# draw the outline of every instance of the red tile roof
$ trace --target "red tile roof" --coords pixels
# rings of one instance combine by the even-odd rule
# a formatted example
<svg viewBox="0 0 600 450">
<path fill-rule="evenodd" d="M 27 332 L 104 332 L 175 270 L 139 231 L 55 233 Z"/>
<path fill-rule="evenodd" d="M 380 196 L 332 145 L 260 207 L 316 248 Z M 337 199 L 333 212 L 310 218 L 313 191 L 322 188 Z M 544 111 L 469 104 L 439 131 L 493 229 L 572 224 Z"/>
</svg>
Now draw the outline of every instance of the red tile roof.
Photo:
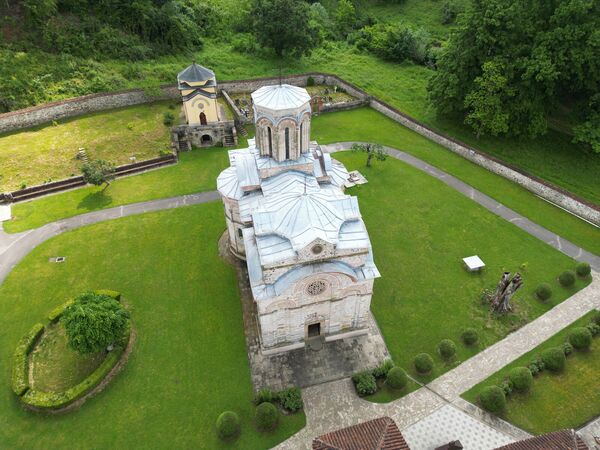
<svg viewBox="0 0 600 450">
<path fill-rule="evenodd" d="M 494 450 L 589 450 L 588 446 L 585 443 L 573 430 L 561 430 L 534 437 L 520 441 L 500 447 Z"/>
<path fill-rule="evenodd" d="M 373 420 L 325 434 L 313 440 L 312 446 L 313 450 L 410 450 L 410 449 L 394 421 L 389 417 L 382 417 Z"/>
</svg>

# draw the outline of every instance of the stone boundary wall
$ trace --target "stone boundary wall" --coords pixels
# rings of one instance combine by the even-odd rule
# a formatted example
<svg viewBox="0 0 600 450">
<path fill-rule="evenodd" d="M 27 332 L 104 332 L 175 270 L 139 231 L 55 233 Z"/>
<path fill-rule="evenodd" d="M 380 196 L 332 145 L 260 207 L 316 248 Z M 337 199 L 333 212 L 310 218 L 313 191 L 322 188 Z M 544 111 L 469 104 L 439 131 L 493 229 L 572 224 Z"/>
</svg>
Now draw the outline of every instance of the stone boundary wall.
<svg viewBox="0 0 600 450">
<path fill-rule="evenodd" d="M 175 85 L 161 86 L 161 94 L 157 96 L 151 96 L 141 89 L 134 89 L 110 93 L 98 93 L 45 104 L 6 113 L 0 115 L 0 133 L 8 132 L 39 125 L 61 119 L 73 117 L 93 112 L 146 103 L 159 100 L 176 99 L 181 97 Z"/>
<path fill-rule="evenodd" d="M 306 86 L 308 78 L 312 77 L 316 84 L 339 85 L 349 94 L 395 121 L 470 161 L 520 185 L 537 195 L 600 227 L 600 206 L 582 199 L 567 191 L 469 146 L 455 139 L 434 130 L 359 88 L 335 75 L 323 73 L 308 73 L 283 77 L 269 77 L 246 80 L 219 81 L 219 89 L 233 93 L 253 91 L 263 86 L 280 82 L 300 86 Z M 59 119 L 114 108 L 150 102 L 158 100 L 180 98 L 176 85 L 166 85 L 161 87 L 162 94 L 158 96 L 148 96 L 143 89 L 134 89 L 120 92 L 95 94 L 41 105 L 0 115 L 0 133 L 33 126 Z"/>
</svg>

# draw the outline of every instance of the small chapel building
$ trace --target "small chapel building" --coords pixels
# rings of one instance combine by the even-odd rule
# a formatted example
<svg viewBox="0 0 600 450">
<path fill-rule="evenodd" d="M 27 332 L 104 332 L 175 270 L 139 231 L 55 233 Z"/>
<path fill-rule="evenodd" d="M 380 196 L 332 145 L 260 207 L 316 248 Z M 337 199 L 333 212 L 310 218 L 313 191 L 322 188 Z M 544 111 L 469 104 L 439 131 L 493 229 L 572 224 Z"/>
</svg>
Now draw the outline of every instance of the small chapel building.
<svg viewBox="0 0 600 450">
<path fill-rule="evenodd" d="M 231 252 L 246 261 L 253 298 L 256 305 L 263 354 L 286 351 L 304 346 L 306 341 L 314 338 L 330 341 L 367 333 L 374 279 L 380 276 L 374 262 L 369 236 L 361 216 L 357 198 L 344 194 L 344 184 L 349 177 L 346 168 L 321 150 L 318 144 L 310 139 L 311 116 L 310 97 L 304 88 L 284 84 L 263 87 L 252 93 L 256 138 L 249 140 L 249 148 L 229 151 L 230 166 L 218 176 L 217 185 L 223 200 Z"/>
</svg>

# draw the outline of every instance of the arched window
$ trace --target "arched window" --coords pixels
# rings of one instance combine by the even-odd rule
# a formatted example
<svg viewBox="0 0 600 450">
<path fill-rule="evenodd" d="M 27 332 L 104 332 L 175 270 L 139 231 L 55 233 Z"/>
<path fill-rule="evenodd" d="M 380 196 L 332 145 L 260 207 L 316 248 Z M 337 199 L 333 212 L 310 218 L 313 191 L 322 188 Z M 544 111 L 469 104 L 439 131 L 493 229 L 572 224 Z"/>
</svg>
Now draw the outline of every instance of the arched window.
<svg viewBox="0 0 600 450">
<path fill-rule="evenodd" d="M 300 152 L 304 151 L 303 150 L 303 123 L 301 123 L 300 126 Z"/>
<path fill-rule="evenodd" d="M 203 112 L 201 112 L 199 117 L 201 125 L 206 125 L 207 123 L 207 118 L 205 113 Z"/>
<path fill-rule="evenodd" d="M 289 132 L 289 128 L 285 128 L 285 160 L 290 159 L 290 149 Z"/>
<path fill-rule="evenodd" d="M 271 127 L 268 127 L 268 142 L 269 156 L 272 157 L 272 134 Z"/>
</svg>

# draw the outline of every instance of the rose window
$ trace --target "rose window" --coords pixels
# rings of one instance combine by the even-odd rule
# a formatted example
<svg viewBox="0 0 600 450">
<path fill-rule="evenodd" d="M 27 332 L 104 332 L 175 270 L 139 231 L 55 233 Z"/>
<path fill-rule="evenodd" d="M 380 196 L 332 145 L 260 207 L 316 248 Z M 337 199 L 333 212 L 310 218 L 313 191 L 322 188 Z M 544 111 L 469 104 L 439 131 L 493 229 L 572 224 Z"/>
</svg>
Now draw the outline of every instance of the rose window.
<svg viewBox="0 0 600 450">
<path fill-rule="evenodd" d="M 326 282 L 321 280 L 316 281 L 312 282 L 307 286 L 306 291 L 309 295 L 318 295 L 322 293 L 326 290 L 327 286 Z"/>
</svg>

